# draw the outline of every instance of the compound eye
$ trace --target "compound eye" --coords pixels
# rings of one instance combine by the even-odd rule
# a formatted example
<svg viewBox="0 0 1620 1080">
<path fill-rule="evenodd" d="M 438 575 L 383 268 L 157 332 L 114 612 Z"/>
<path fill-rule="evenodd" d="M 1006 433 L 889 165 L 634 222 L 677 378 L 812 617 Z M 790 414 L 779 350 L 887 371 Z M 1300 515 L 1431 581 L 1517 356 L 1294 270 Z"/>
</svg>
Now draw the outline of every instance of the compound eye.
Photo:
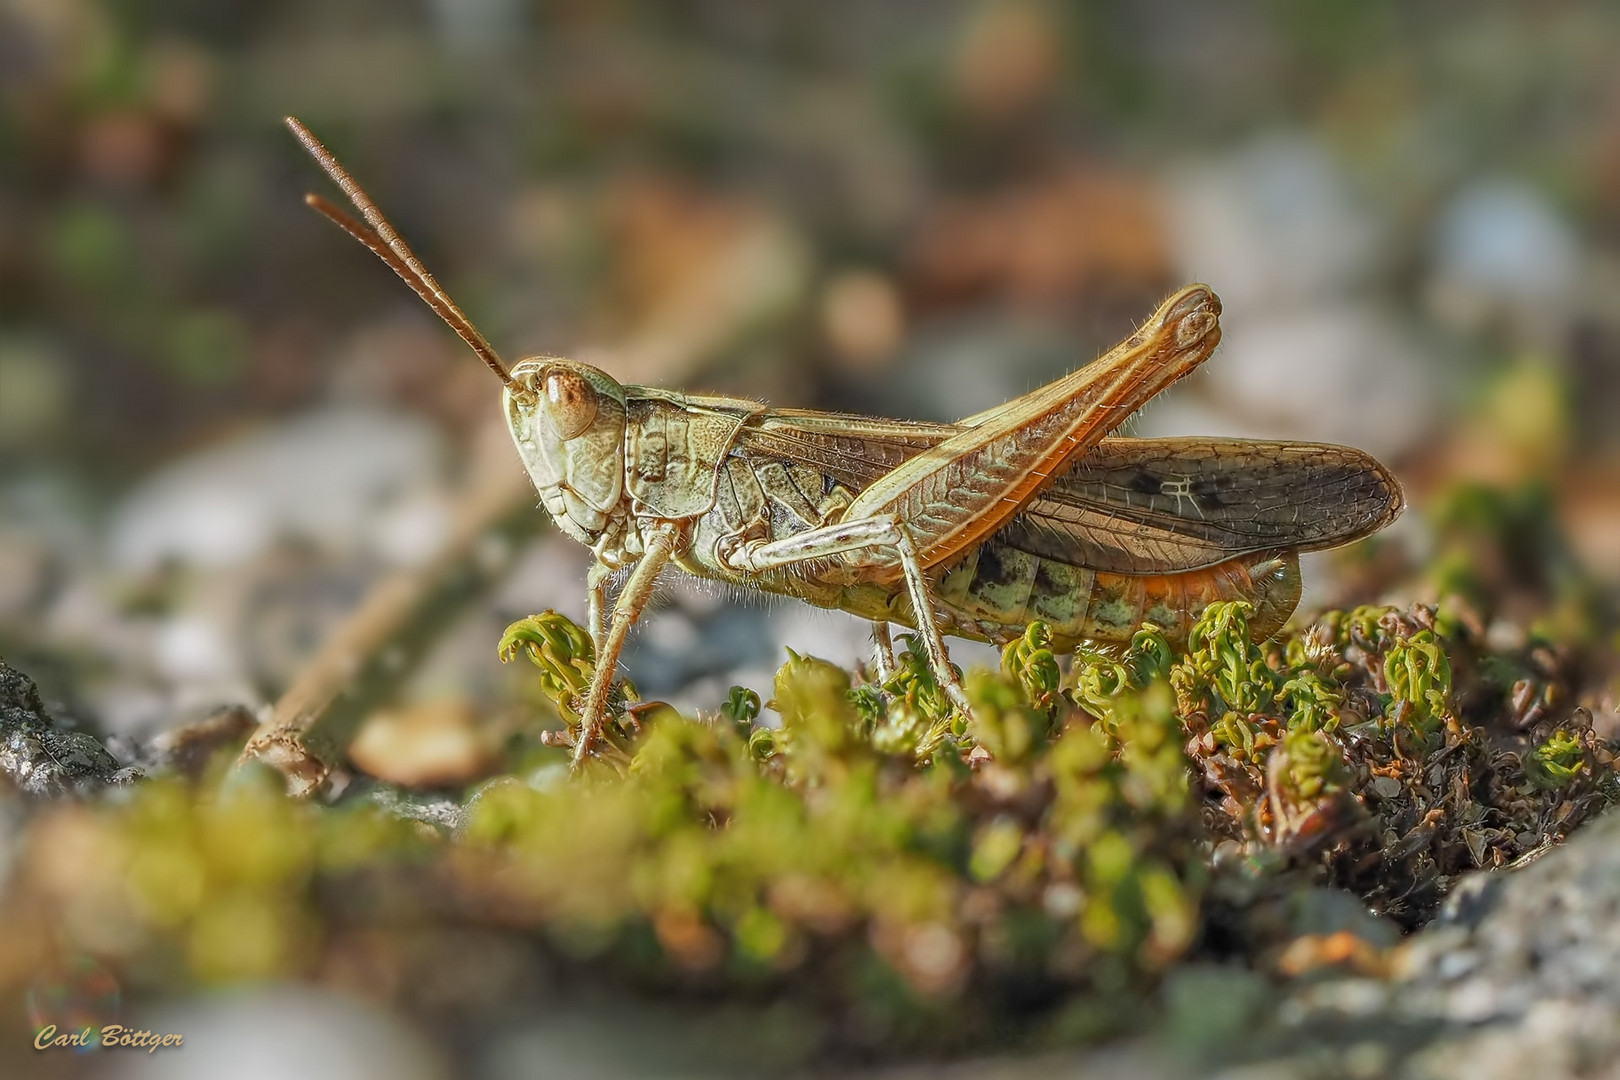
<svg viewBox="0 0 1620 1080">
<path fill-rule="evenodd" d="M 545 409 L 559 437 L 564 440 L 572 439 L 586 430 L 595 418 L 598 410 L 598 394 L 589 382 L 576 373 L 565 371 L 553 371 L 545 377 L 543 398 Z"/>
</svg>

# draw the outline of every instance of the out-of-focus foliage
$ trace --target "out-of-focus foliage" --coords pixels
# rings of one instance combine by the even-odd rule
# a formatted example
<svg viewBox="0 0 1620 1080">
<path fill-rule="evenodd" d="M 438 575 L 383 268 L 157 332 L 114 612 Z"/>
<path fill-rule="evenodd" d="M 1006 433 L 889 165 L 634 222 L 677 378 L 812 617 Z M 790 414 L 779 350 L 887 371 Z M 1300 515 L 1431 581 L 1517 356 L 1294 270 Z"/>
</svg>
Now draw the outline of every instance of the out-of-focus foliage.
<svg viewBox="0 0 1620 1080">
<path fill-rule="evenodd" d="M 627 722 L 615 754 L 580 778 L 497 779 L 471 796 L 461 828 L 445 836 L 368 809 L 331 810 L 289 802 L 251 775 L 217 789 L 152 780 L 120 807 L 62 810 L 37 823 L 31 872 L 11 911 L 68 952 L 88 950 L 136 985 L 160 987 L 318 974 L 358 936 L 392 936 L 394 924 L 490 925 L 528 936 L 558 964 L 655 993 L 698 990 L 789 1002 L 804 1014 L 822 1049 L 971 1045 L 1018 1025 L 1069 1037 L 1127 1026 L 1152 980 L 1193 944 L 1204 877 L 1173 699 L 1164 684 L 1116 699 L 1101 723 L 1062 702 L 1035 706 L 1009 678 L 984 673 L 968 681 L 977 725 L 927 741 L 917 737 L 916 698 L 899 675 L 875 726 L 851 697 L 849 673 L 811 657 L 793 657 L 778 674 L 773 700 L 781 729 L 755 728 L 752 707 L 700 722 L 665 713 L 644 724 Z M 551 616 L 514 628 L 561 706 L 579 691 L 555 671 L 589 670 L 588 637 Z M 92 867 L 52 854 L 95 851 Z"/>
</svg>

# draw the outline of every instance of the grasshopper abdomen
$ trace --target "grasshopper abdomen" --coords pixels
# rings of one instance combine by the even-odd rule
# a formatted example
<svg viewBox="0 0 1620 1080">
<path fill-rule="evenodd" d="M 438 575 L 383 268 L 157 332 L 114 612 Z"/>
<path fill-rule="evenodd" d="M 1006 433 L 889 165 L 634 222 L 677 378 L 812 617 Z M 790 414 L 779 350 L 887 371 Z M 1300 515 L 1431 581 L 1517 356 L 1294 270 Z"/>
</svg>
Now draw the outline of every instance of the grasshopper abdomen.
<svg viewBox="0 0 1620 1080">
<path fill-rule="evenodd" d="M 1172 642 L 1184 641 L 1203 608 L 1214 601 L 1246 600 L 1255 606 L 1250 629 L 1262 638 L 1281 628 L 1298 603 L 1302 586 L 1296 552 L 1265 552 L 1233 558 L 1205 568 L 1170 573 L 1138 575 L 1100 571 L 1020 551 L 992 539 L 943 576 L 937 591 L 943 605 L 971 635 L 1001 644 L 1017 636 L 1028 623 L 1037 620 L 1047 623 L 1057 651 L 1069 651 L 1081 642 L 1124 643 L 1145 623 L 1157 625 Z"/>
</svg>

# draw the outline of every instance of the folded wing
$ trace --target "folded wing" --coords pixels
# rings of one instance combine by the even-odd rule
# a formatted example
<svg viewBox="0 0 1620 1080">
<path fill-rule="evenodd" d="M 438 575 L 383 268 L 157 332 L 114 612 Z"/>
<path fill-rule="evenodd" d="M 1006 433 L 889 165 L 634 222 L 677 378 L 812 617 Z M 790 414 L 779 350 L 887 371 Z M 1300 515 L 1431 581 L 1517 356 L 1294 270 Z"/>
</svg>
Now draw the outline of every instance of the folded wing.
<svg viewBox="0 0 1620 1080">
<path fill-rule="evenodd" d="M 1324 444 L 1195 438 L 1105 440 L 1027 506 L 1025 512 L 1002 530 L 997 539 L 1029 552 L 1100 570 L 1138 574 L 1176 572 L 1204 567 L 1237 555 L 1271 549 L 1310 550 L 1337 546 L 1369 535 L 1393 521 L 1404 505 L 1399 484 L 1378 461 L 1356 449 Z"/>
<path fill-rule="evenodd" d="M 1273 549 L 1309 550 L 1336 546 L 1367 536 L 1393 521 L 1404 505 L 1399 483 L 1376 459 L 1356 449 L 1334 445 L 1189 437 L 1165 439 L 1105 438 L 1044 488 L 992 538 L 999 544 L 1090 569 L 1131 574 L 1165 574 L 1202 568 L 1244 554 Z M 858 415 L 775 409 L 748 423 L 738 444 L 746 452 L 805 462 L 857 494 L 898 464 L 952 436 L 958 426 L 885 420 Z"/>
</svg>

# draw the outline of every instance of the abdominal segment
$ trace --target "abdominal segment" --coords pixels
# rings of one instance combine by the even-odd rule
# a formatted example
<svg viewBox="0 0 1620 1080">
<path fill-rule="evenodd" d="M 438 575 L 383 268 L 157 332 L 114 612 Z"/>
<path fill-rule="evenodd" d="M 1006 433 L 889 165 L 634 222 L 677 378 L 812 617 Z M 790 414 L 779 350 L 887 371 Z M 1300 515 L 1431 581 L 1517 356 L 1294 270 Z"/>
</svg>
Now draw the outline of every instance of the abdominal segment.
<svg viewBox="0 0 1620 1080">
<path fill-rule="evenodd" d="M 1030 621 L 1041 620 L 1050 627 L 1057 650 L 1067 651 L 1080 641 L 1126 643 L 1145 621 L 1157 625 L 1173 643 L 1183 641 L 1205 606 L 1214 601 L 1247 600 L 1256 606 L 1249 625 L 1256 639 L 1269 636 L 1282 627 L 1299 601 L 1301 584 L 1296 552 L 1264 552 L 1241 556 L 1198 570 L 1156 575 L 1134 575 L 1094 571 L 990 542 L 944 573 L 936 592 L 948 633 L 1000 642 L 1016 637 Z"/>
<path fill-rule="evenodd" d="M 1249 629 L 1258 640 L 1280 630 L 1299 602 L 1301 586 L 1297 551 L 1275 550 L 1240 555 L 1197 570 L 1141 575 L 1101 571 L 1036 554 L 993 539 L 976 546 L 960 561 L 930 573 L 939 628 L 945 634 L 1001 644 L 1020 635 L 1032 620 L 1047 623 L 1058 651 L 1071 651 L 1078 642 L 1127 643 L 1145 621 L 1157 625 L 1173 643 L 1182 643 L 1207 604 L 1218 601 L 1247 600 L 1255 606 Z M 872 577 L 836 560 L 813 560 L 752 575 L 735 571 L 720 556 L 721 543 L 751 538 L 778 539 L 812 528 L 827 514 L 810 502 L 819 489 L 788 469 L 780 475 L 734 457 L 722 473 L 715 506 L 695 522 L 688 547 L 674 561 L 697 576 L 787 596 L 875 621 L 916 627 L 916 620 L 904 580 Z"/>
</svg>

